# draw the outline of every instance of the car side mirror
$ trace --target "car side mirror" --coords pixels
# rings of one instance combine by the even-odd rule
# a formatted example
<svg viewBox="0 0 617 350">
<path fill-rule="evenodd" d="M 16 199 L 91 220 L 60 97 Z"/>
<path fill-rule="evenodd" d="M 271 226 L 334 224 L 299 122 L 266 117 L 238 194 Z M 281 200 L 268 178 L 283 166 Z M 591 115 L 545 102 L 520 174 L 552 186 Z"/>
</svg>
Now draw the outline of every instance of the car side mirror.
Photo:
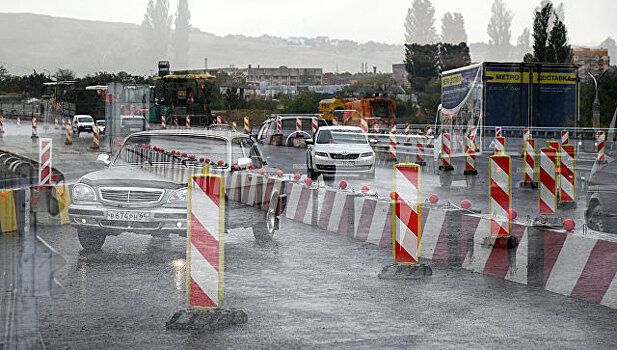
<svg viewBox="0 0 617 350">
<path fill-rule="evenodd" d="M 247 168 L 250 164 L 251 166 L 252 161 L 251 158 L 238 158 L 237 165 L 238 163 L 238 168 L 242 168 L 240 169 Z"/>
<path fill-rule="evenodd" d="M 108 154 L 99 154 L 96 161 L 102 163 L 106 165 L 108 165 L 111 163 L 110 158 Z"/>
</svg>

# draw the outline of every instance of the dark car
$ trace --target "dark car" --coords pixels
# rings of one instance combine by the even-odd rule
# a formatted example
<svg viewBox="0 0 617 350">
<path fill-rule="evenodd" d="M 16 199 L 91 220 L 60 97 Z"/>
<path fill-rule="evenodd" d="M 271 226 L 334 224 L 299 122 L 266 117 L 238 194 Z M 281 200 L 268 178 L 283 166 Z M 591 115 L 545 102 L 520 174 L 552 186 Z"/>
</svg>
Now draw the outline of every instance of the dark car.
<svg viewBox="0 0 617 350">
<path fill-rule="evenodd" d="M 167 130 L 142 132 L 128 136 L 109 168 L 84 175 L 73 187 L 69 212 L 71 224 L 76 227 L 80 244 L 87 250 L 98 250 L 103 246 L 106 236 L 119 234 L 126 231 L 154 235 L 165 235 L 172 234 L 186 235 L 188 174 L 192 171 L 202 172 L 202 163 L 190 168 L 187 156 L 212 159 L 209 164 L 212 172 L 226 176 L 237 170 L 252 165 L 256 168 L 267 167 L 266 162 L 255 141 L 249 135 L 233 132 Z M 252 227 L 255 238 L 259 240 L 269 240 L 278 226 L 278 215 L 284 208 L 283 196 L 274 190 L 269 203 L 276 203 L 278 209 L 265 211 L 230 200 L 225 204 L 226 228 L 243 227 Z M 172 162 L 144 157 L 144 151 L 154 149 L 173 150 L 183 155 L 182 159 L 175 157 Z"/>
<path fill-rule="evenodd" d="M 587 205 L 585 213 L 586 222 L 588 227 L 594 230 L 613 233 L 617 233 L 617 162 L 613 162 L 606 164 L 599 164 L 596 162 L 590 174 L 587 190 Z"/>
</svg>

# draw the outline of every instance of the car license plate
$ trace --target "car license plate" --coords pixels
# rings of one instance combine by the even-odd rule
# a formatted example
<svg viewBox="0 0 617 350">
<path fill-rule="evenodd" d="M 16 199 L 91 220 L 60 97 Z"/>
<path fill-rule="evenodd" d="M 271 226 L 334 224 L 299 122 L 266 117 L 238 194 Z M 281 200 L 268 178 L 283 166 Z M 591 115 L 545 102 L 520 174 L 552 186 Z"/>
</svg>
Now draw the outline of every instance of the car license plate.
<svg viewBox="0 0 617 350">
<path fill-rule="evenodd" d="M 107 219 L 110 220 L 134 221 L 148 221 L 150 217 L 150 212 L 130 211 L 108 210 L 107 213 Z"/>
<path fill-rule="evenodd" d="M 353 161 L 340 161 L 335 163 L 336 166 L 354 166 L 355 164 L 355 162 Z"/>
</svg>

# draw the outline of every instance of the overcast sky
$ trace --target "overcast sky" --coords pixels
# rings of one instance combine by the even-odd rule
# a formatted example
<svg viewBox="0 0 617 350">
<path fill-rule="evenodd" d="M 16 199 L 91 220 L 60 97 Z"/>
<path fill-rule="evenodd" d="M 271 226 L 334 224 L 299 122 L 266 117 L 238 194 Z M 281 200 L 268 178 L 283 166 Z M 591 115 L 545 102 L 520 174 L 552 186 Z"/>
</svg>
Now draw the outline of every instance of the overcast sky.
<svg viewBox="0 0 617 350">
<path fill-rule="evenodd" d="M 310 37 L 319 36 L 341 39 L 349 39 L 361 42 L 372 41 L 392 43 L 404 43 L 404 18 L 413 0 L 303 0 L 189 0 L 189 7 L 192 16 L 191 25 L 204 31 L 219 35 L 238 34 L 257 36 L 264 34 L 283 37 L 298 36 Z M 0 12 L 25 12 L 83 19 L 137 23 L 141 23 L 148 0 L 0 0 Z M 617 0 L 564 0 L 565 14 L 570 43 L 578 45 L 597 45 L 609 35 L 617 40 Z M 439 31 L 442 16 L 446 12 L 461 12 L 464 16 L 466 28 L 470 42 L 488 42 L 486 29 L 493 0 L 432 0 L 436 13 L 436 26 Z M 514 14 L 512 26 L 512 43 L 516 45 L 516 39 L 525 26 L 531 28 L 534 9 L 541 0 L 506 0 L 507 6 Z M 170 0 L 171 13 L 175 13 L 177 0 Z"/>
</svg>

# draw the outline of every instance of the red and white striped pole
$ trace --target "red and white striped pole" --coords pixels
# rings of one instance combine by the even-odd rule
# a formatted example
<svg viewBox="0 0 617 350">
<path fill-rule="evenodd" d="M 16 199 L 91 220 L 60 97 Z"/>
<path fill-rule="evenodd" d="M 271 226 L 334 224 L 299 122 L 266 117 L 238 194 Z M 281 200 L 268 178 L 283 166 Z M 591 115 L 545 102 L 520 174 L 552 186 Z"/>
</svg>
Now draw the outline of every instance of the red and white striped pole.
<svg viewBox="0 0 617 350">
<path fill-rule="evenodd" d="M 188 114 L 186 117 L 186 129 L 190 129 L 191 128 L 191 124 L 190 117 Z"/>
<path fill-rule="evenodd" d="M 396 158 L 397 154 L 397 147 L 396 132 L 397 132 L 395 123 L 394 125 L 393 123 L 391 127 L 391 132 L 389 138 L 389 152 L 390 158 Z"/>
<path fill-rule="evenodd" d="M 398 264 L 410 265 L 418 263 L 420 259 L 421 223 L 421 201 L 420 184 L 421 170 L 419 165 L 410 163 L 396 164 L 394 170 L 394 192 L 392 198 L 394 202 L 394 211 L 393 215 L 394 223 L 393 228 L 394 232 L 393 249 L 394 262 Z"/>
<path fill-rule="evenodd" d="M 537 186 L 537 182 L 534 182 L 535 174 L 535 141 L 531 138 L 525 139 L 524 148 L 524 180 L 522 186 L 533 187 Z"/>
<path fill-rule="evenodd" d="M 222 124 L 222 119 L 220 115 L 218 115 L 217 117 L 216 115 L 216 120 L 217 124 Z"/>
<path fill-rule="evenodd" d="M 162 115 L 161 116 L 161 127 L 162 129 L 166 129 L 166 118 L 164 114 Z"/>
<path fill-rule="evenodd" d="M 466 163 L 464 173 L 464 175 L 477 175 L 476 165 L 475 142 L 475 138 L 471 135 L 466 135 Z"/>
<path fill-rule="evenodd" d="M 4 127 L 4 120 L 3 116 L 0 116 L 0 134 L 4 133 L 5 132 Z"/>
<path fill-rule="evenodd" d="M 561 145 L 565 145 L 569 144 L 569 132 L 566 130 L 562 130 L 561 133 Z"/>
<path fill-rule="evenodd" d="M 373 129 L 375 133 L 379 133 L 380 129 L 379 126 L 380 125 L 376 123 L 373 125 Z"/>
<path fill-rule="evenodd" d="M 604 131 L 597 131 L 596 138 L 596 149 L 597 155 L 596 159 L 598 163 L 604 163 L 606 162 L 605 155 L 605 147 L 606 135 Z"/>
<path fill-rule="evenodd" d="M 54 123 L 54 128 L 57 129 L 58 129 L 58 119 L 56 116 Z"/>
<path fill-rule="evenodd" d="M 249 117 L 247 116 L 245 116 L 243 120 L 244 129 L 244 133 L 249 134 L 250 132 L 250 128 Z"/>
<path fill-rule="evenodd" d="M 416 155 L 416 164 L 423 166 L 427 164 L 424 160 L 425 154 L 425 146 L 424 148 L 425 141 L 425 137 L 424 132 L 419 132 L 416 141 L 416 146 L 417 150 Z"/>
<path fill-rule="evenodd" d="M 66 128 L 66 122 L 64 118 L 60 118 L 62 119 L 62 130 L 65 130 Z"/>
<path fill-rule="evenodd" d="M 17 120 L 17 126 L 20 127 L 21 127 L 21 119 L 18 115 Z"/>
<path fill-rule="evenodd" d="M 410 143 L 410 128 L 408 123 L 406 123 L 404 128 L 405 136 L 406 136 L 405 141 L 406 143 Z"/>
<path fill-rule="evenodd" d="M 338 126 L 339 124 L 338 117 L 333 117 L 332 120 L 332 126 Z"/>
<path fill-rule="evenodd" d="M 233 121 L 232 124 L 232 131 L 237 132 L 237 125 L 236 121 Z"/>
<path fill-rule="evenodd" d="M 317 117 L 313 117 L 311 118 L 312 124 L 311 122 L 312 128 L 312 137 L 314 138 L 315 135 L 317 131 L 318 127 L 318 119 Z"/>
<path fill-rule="evenodd" d="M 495 127 L 495 138 L 500 137 L 502 137 L 502 128 L 500 127 Z"/>
<path fill-rule="evenodd" d="M 510 156 L 501 154 L 490 156 L 489 164 L 489 177 L 490 181 L 489 188 L 489 200 L 490 230 L 491 234 L 501 237 L 510 235 L 511 229 L 511 222 L 510 211 L 512 202 L 511 199 L 511 161 Z"/>
<path fill-rule="evenodd" d="M 31 138 L 38 138 L 37 123 L 37 119 L 36 117 L 32 117 L 32 131 Z"/>
<path fill-rule="evenodd" d="M 98 125 L 95 124 L 93 128 L 93 139 L 92 148 L 97 149 L 99 148 L 99 140 L 100 136 L 99 133 L 99 129 Z"/>
<path fill-rule="evenodd" d="M 186 287 L 187 299 L 189 306 L 200 309 L 209 309 L 218 308 L 222 305 L 223 297 L 224 243 L 225 221 L 224 205 L 225 199 L 224 182 L 221 176 L 209 174 L 201 174 L 190 177 L 188 192 L 188 205 L 189 221 L 187 225 L 187 260 Z"/>
<path fill-rule="evenodd" d="M 560 201 L 563 203 L 572 202 L 567 204 L 575 203 L 576 195 L 576 182 L 575 178 L 576 168 L 576 157 L 575 146 L 567 144 L 561 144 L 561 151 L 560 162 L 561 167 L 560 176 Z"/>
<path fill-rule="evenodd" d="M 500 136 L 495 138 L 494 150 L 494 154 L 497 155 L 505 155 L 505 138 Z"/>
<path fill-rule="evenodd" d="M 365 117 L 361 117 L 361 129 L 366 133 L 368 133 L 369 132 L 368 123 Z"/>
<path fill-rule="evenodd" d="M 39 169 L 38 173 L 39 183 L 40 186 L 47 185 L 51 185 L 52 181 L 52 139 L 46 138 L 39 138 Z"/>
<path fill-rule="evenodd" d="M 302 119 L 299 117 L 297 117 L 296 120 L 296 132 L 298 132 L 298 133 L 302 131 Z"/>
<path fill-rule="evenodd" d="M 556 194 L 557 184 L 556 170 L 557 166 L 557 150 L 551 147 L 540 148 L 539 190 L 538 194 L 539 200 L 539 214 L 555 214 L 557 203 L 557 198 Z"/>
<path fill-rule="evenodd" d="M 439 166 L 440 170 L 444 170 L 448 171 L 453 170 L 453 166 L 451 164 L 451 135 L 447 133 L 443 133 L 442 136 L 442 150 L 441 154 L 442 158 L 442 166 Z"/>
<path fill-rule="evenodd" d="M 72 144 L 72 124 L 70 120 L 66 123 L 65 130 L 65 144 L 68 145 Z"/>
<path fill-rule="evenodd" d="M 426 126 L 426 134 L 428 141 L 427 147 L 433 147 L 433 134 L 432 127 L 430 126 Z"/>
<path fill-rule="evenodd" d="M 276 132 L 277 134 L 281 134 L 282 132 L 282 118 L 279 116 L 277 116 L 276 123 Z"/>
</svg>

